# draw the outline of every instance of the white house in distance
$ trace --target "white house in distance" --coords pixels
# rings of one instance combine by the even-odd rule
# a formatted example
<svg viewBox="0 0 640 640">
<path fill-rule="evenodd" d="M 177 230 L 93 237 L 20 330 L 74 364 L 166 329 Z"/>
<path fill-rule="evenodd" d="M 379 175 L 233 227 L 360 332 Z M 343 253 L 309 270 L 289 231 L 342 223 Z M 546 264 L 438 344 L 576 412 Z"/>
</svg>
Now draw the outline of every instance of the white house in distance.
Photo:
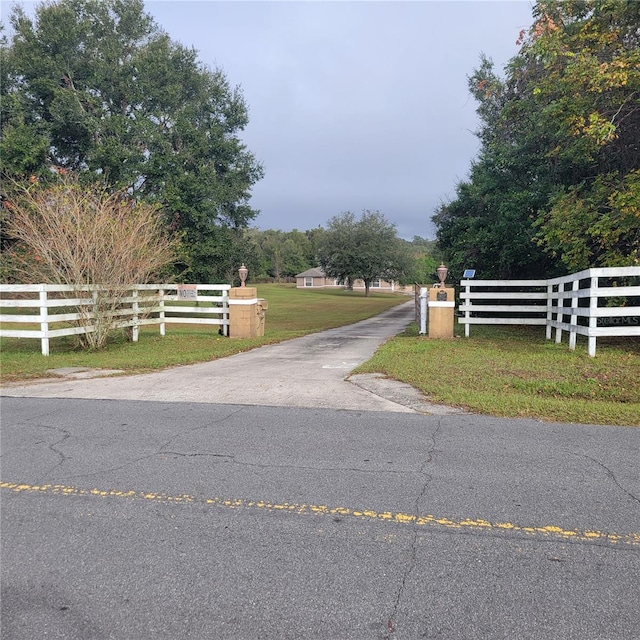
<svg viewBox="0 0 640 640">
<path fill-rule="evenodd" d="M 328 278 L 321 267 L 315 267 L 296 275 L 296 288 L 312 288 L 316 289 L 337 288 L 345 288 L 344 283 L 336 278 Z M 393 281 L 389 282 L 381 279 L 376 279 L 371 282 L 370 290 L 389 292 L 399 292 L 412 291 L 412 287 L 405 287 Z M 353 290 L 364 290 L 365 286 L 362 280 L 356 279 L 353 284 Z"/>
</svg>

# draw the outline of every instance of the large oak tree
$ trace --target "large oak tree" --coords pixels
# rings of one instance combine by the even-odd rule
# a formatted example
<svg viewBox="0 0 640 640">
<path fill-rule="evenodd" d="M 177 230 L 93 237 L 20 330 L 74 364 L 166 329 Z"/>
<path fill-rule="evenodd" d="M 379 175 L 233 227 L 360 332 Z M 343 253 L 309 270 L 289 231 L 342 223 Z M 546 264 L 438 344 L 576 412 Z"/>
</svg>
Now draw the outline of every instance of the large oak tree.
<svg viewBox="0 0 640 640">
<path fill-rule="evenodd" d="M 39 5 L 32 19 L 18 5 L 11 13 L 12 34 L 2 42 L 2 108 L 0 153 L 3 173 L 18 180 L 34 175 L 45 181 L 52 166 L 84 174 L 92 182 L 98 177 L 115 189 L 127 189 L 134 198 L 162 205 L 167 226 L 184 240 L 183 264 L 192 281 L 210 281 L 226 277 L 237 249 L 231 241 L 258 214 L 249 204 L 251 186 L 262 177 L 262 168 L 238 136 L 248 122 L 248 110 L 240 90 L 231 86 L 222 70 L 207 68 L 198 61 L 197 52 L 171 40 L 144 11 L 142 0 L 60 0 Z"/>
<path fill-rule="evenodd" d="M 326 232 L 321 236 L 318 248 L 318 255 L 321 266 L 328 276 L 342 280 L 346 283 L 355 279 L 362 279 L 365 285 L 365 295 L 369 296 L 370 285 L 375 279 L 400 280 L 411 267 L 411 256 L 402 242 L 397 236 L 395 225 L 387 221 L 384 215 L 378 211 L 365 210 L 358 219 L 351 211 L 332 218 L 328 222 Z"/>
</svg>

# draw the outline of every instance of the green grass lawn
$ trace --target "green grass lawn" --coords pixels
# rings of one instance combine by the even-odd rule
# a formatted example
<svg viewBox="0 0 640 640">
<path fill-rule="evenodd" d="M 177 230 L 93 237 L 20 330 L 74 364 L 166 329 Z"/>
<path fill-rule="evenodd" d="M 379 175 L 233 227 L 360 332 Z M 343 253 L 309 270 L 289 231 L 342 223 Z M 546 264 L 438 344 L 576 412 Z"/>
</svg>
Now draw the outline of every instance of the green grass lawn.
<svg viewBox="0 0 640 640">
<path fill-rule="evenodd" d="M 407 331 L 383 345 L 371 360 L 358 368 L 356 372 L 380 372 L 422 390 L 433 401 L 463 407 L 474 412 L 510 417 L 529 417 L 555 421 L 640 426 L 640 339 L 598 339 L 596 358 L 587 356 L 585 339 L 579 336 L 577 349 L 570 352 L 566 340 L 561 344 L 545 340 L 543 327 L 473 326 L 471 337 L 448 340 L 430 340 L 417 334 L 417 327 L 412 325 Z M 86 352 L 75 349 L 72 338 L 53 339 L 50 357 L 41 356 L 39 340 L 1 339 L 0 380 L 6 382 L 47 376 L 47 369 L 75 366 L 121 369 L 129 373 L 149 371 L 210 360 L 310 333 L 359 321 L 407 300 L 405 296 L 377 293 L 366 299 L 363 294 L 339 290 L 298 290 L 292 285 L 258 285 L 258 295 L 268 300 L 265 337 L 249 339 L 231 339 L 220 336 L 215 327 L 191 325 L 167 325 L 167 336 L 160 337 L 157 326 L 141 329 L 139 343 L 126 342 L 124 334 L 116 334 L 104 351 Z M 463 333 L 458 324 L 455 332 Z"/>
<path fill-rule="evenodd" d="M 357 373 L 380 372 L 418 388 L 436 402 L 462 407 L 474 412 L 510 417 L 531 417 L 545 420 L 616 425 L 640 426 L 640 340 L 631 338 L 598 339 L 596 358 L 587 356 L 586 340 L 579 340 L 575 351 L 569 350 L 566 339 L 561 345 L 546 339 L 544 327 L 483 326 L 473 325 L 471 338 L 458 337 L 451 340 L 432 340 L 419 336 L 415 326 L 383 345 L 372 359 L 357 369 Z"/>
</svg>

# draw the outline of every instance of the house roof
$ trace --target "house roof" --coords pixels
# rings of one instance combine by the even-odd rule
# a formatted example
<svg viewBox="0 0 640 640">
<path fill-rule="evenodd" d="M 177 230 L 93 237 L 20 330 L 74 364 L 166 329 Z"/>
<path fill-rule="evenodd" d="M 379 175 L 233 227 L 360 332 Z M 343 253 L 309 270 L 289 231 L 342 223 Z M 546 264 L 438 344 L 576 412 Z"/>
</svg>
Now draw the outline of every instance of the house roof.
<svg viewBox="0 0 640 640">
<path fill-rule="evenodd" d="M 326 275 L 324 271 L 320 267 L 316 267 L 307 270 L 303 272 L 296 275 L 296 278 L 301 277 L 325 277 Z"/>
</svg>

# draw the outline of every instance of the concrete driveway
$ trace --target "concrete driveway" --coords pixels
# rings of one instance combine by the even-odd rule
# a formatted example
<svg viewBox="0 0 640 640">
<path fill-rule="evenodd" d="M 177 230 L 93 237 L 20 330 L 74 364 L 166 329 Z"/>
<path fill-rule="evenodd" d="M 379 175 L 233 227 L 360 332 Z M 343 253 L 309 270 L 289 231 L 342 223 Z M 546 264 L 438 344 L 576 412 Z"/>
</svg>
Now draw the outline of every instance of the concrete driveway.
<svg viewBox="0 0 640 640">
<path fill-rule="evenodd" d="M 380 345 L 406 328 L 414 320 L 414 302 L 408 301 L 377 316 L 354 324 L 259 348 L 229 357 L 195 365 L 177 367 L 153 373 L 128 376 L 115 375 L 96 377 L 101 372 L 80 372 L 80 378 L 68 377 L 5 385 L 1 395 L 16 397 L 43 397 L 190 402 L 404 412 L 434 413 L 438 414 L 456 412 L 452 408 L 434 405 L 421 393 L 409 386 L 376 374 L 348 376 L 353 369 L 370 358 Z"/>
</svg>

